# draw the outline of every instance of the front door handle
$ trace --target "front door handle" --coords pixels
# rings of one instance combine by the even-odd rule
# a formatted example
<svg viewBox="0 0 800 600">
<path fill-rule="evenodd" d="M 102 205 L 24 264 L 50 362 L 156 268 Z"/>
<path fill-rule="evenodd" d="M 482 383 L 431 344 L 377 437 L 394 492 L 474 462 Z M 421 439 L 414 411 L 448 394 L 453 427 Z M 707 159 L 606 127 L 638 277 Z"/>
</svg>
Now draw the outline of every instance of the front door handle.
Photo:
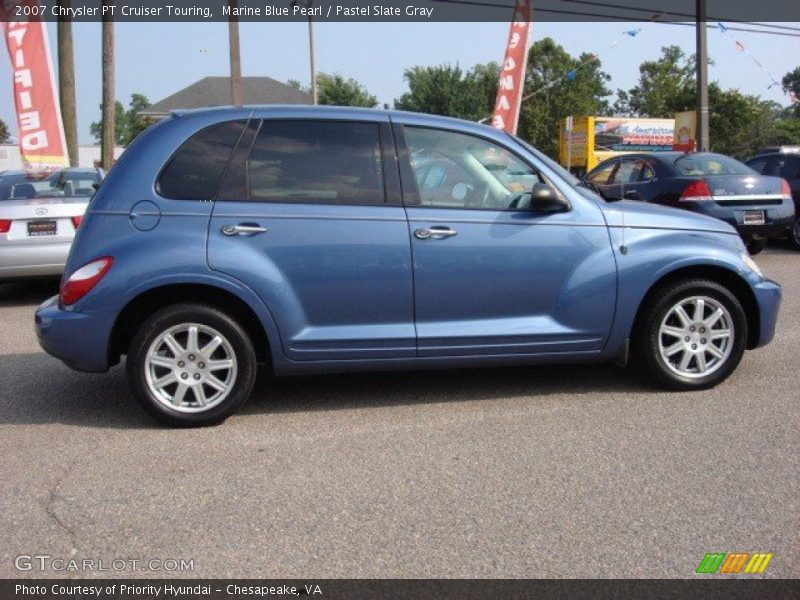
<svg viewBox="0 0 800 600">
<path fill-rule="evenodd" d="M 455 236 L 456 236 L 458 232 L 446 226 L 431 226 L 433 227 L 417 229 L 414 233 L 414 237 L 421 240 L 432 239 L 440 240 Z"/>
<path fill-rule="evenodd" d="M 256 224 L 238 224 L 236 225 L 227 225 L 222 227 L 221 231 L 225 236 L 246 235 L 251 236 L 256 234 L 265 233 L 267 229 Z"/>
</svg>

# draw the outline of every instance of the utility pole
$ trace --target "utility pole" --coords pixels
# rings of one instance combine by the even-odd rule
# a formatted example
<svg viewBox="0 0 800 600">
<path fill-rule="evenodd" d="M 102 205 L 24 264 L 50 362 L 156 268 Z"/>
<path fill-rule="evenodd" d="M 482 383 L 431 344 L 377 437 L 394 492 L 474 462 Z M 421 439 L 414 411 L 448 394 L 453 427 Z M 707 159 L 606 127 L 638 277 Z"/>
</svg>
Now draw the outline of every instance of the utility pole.
<svg viewBox="0 0 800 600">
<path fill-rule="evenodd" d="M 316 76 L 315 65 L 314 38 L 313 29 L 313 23 L 311 14 L 309 12 L 308 20 L 309 42 L 309 58 L 310 64 L 311 86 L 312 102 L 313 106 L 318 104 L 318 96 Z M 308 0 L 308 7 L 311 8 L 313 0 Z"/>
<path fill-rule="evenodd" d="M 113 166 L 116 141 L 116 114 L 114 48 L 114 24 L 110 14 L 102 16 L 102 124 L 101 147 L 101 158 L 102 168 L 107 171 Z"/>
<path fill-rule="evenodd" d="M 234 16 L 235 9 L 237 6 L 237 0 L 229 0 L 229 5 L 232 9 L 229 18 L 229 35 L 230 57 L 231 91 L 231 103 L 235 106 L 241 106 L 243 102 L 242 81 L 240 51 L 238 16 Z"/>
<path fill-rule="evenodd" d="M 706 0 L 696 0 L 696 80 L 697 90 L 696 123 L 697 151 L 706 152 L 710 150 L 709 126 L 708 72 L 708 67 L 706 9 Z"/>
<path fill-rule="evenodd" d="M 311 14 L 314 0 L 292 0 L 289 7 L 300 6 L 308 8 L 308 22 L 309 44 L 309 58 L 311 81 L 311 86 L 312 104 L 318 105 L 318 96 L 316 76 L 315 65 L 314 38 L 313 29 L 313 20 Z"/>
<path fill-rule="evenodd" d="M 67 16 L 59 16 L 57 22 L 58 69 L 59 75 L 59 96 L 60 108 L 70 166 L 79 166 L 79 154 L 77 138 L 76 99 L 72 26 L 71 19 Z M 59 0 L 59 8 L 70 8 L 70 0 Z"/>
</svg>

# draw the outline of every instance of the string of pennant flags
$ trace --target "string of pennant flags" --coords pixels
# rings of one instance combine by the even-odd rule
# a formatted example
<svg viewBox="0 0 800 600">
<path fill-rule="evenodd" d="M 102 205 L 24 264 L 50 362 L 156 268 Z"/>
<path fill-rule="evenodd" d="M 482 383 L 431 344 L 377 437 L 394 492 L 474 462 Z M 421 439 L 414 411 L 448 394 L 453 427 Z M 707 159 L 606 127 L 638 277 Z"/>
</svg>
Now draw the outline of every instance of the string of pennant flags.
<svg viewBox="0 0 800 600">
<path fill-rule="evenodd" d="M 740 52 L 744 54 L 765 74 L 769 81 L 767 88 L 769 90 L 777 86 L 783 85 L 756 57 L 740 40 L 734 38 L 734 47 Z M 716 28 L 724 35 L 729 35 L 729 28 L 719 21 Z M 793 91 L 788 91 L 787 95 L 792 103 L 798 103 L 797 95 Z"/>
<path fill-rule="evenodd" d="M 523 96 L 522 101 L 527 100 L 555 86 L 564 81 L 574 81 L 577 77 L 580 69 L 599 60 L 600 56 L 614 48 L 626 39 L 639 37 L 644 32 L 664 15 L 670 12 L 674 5 L 654 15 L 645 23 L 638 27 L 624 31 L 606 47 L 602 51 L 591 53 L 582 61 L 572 69 L 533 91 Z M 781 82 L 765 67 L 741 41 L 734 39 L 734 45 L 737 50 L 745 55 L 767 76 L 769 83 L 766 90 L 770 90 L 776 86 L 781 86 Z M 717 28 L 722 34 L 730 35 L 728 28 L 722 23 L 717 23 Z M 800 101 L 795 93 L 789 91 L 787 95 L 792 104 Z"/>
</svg>

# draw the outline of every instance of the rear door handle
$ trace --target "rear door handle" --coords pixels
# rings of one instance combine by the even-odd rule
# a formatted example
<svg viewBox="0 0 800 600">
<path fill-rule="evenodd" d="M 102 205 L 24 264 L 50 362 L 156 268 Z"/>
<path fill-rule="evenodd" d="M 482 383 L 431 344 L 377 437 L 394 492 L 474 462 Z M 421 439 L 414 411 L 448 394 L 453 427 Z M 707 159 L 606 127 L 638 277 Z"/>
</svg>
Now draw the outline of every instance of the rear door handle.
<svg viewBox="0 0 800 600">
<path fill-rule="evenodd" d="M 431 226 L 433 227 L 417 229 L 414 233 L 414 237 L 421 240 L 432 239 L 440 240 L 455 236 L 456 236 L 458 232 L 446 226 Z"/>
<path fill-rule="evenodd" d="M 267 228 L 254 224 L 239 224 L 235 225 L 226 225 L 221 228 L 221 232 L 226 236 L 245 235 L 251 236 L 266 232 Z"/>
</svg>

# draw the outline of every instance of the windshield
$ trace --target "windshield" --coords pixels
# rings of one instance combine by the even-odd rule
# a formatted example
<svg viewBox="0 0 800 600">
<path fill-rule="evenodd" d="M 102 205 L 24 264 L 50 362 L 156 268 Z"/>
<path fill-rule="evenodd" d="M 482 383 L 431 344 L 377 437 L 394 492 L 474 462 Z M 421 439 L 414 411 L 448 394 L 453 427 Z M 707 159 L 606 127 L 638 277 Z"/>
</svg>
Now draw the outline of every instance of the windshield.
<svg viewBox="0 0 800 600">
<path fill-rule="evenodd" d="M 675 160 L 674 164 L 679 173 L 683 175 L 698 176 L 741 175 L 751 175 L 757 173 L 752 168 L 732 158 L 718 154 L 709 154 L 687 154 L 682 156 Z"/>
<path fill-rule="evenodd" d="M 511 137 L 532 153 L 540 160 L 545 163 L 548 167 L 554 171 L 563 179 L 572 186 L 578 186 L 581 182 L 580 180 L 558 163 L 547 156 L 520 138 L 516 136 L 509 134 L 510 138 Z"/>
</svg>

